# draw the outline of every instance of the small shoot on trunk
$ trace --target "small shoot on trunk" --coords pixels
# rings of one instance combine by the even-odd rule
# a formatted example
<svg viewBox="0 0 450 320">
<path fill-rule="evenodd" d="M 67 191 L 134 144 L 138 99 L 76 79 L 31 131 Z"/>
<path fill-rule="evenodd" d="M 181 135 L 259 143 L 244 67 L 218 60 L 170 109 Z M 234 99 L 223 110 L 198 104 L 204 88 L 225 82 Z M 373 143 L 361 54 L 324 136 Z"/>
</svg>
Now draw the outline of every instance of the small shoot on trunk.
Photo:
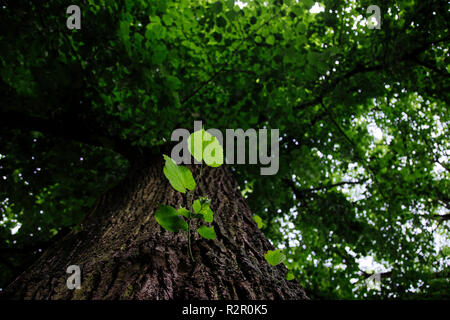
<svg viewBox="0 0 450 320">
<path fill-rule="evenodd" d="M 187 204 L 186 208 L 182 207 L 178 209 L 167 205 L 160 205 L 155 214 L 156 221 L 164 229 L 171 232 L 186 231 L 188 240 L 189 252 L 192 261 L 195 261 L 192 253 L 191 242 L 191 235 L 193 219 L 197 219 L 202 220 L 208 224 L 212 224 L 214 219 L 214 213 L 210 207 L 210 198 L 202 196 L 197 199 L 193 199 L 197 184 L 190 170 L 186 167 L 181 165 L 177 165 L 175 161 L 167 155 L 163 155 L 165 162 L 163 172 L 172 187 L 177 191 L 183 193 L 187 193 Z M 214 167 L 218 167 L 224 163 L 223 149 L 216 137 L 202 129 L 191 134 L 188 140 L 188 149 L 192 156 L 203 165 L 203 161 L 209 166 Z M 202 225 L 197 229 L 197 233 L 202 237 L 209 240 L 214 240 L 217 236 L 213 226 Z M 202 172 L 202 167 L 198 178 L 200 180 Z"/>
</svg>

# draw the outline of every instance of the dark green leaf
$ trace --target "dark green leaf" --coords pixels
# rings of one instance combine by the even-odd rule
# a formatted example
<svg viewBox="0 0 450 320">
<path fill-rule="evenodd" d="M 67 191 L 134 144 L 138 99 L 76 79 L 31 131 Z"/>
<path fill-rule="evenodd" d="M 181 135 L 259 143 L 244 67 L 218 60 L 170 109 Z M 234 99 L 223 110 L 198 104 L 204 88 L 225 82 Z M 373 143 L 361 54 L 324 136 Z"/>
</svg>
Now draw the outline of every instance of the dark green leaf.
<svg viewBox="0 0 450 320">
<path fill-rule="evenodd" d="M 179 216 L 176 209 L 170 206 L 164 205 L 160 205 L 158 209 L 155 213 L 155 217 L 158 223 L 165 229 L 172 232 L 176 232 L 180 230 L 188 230 L 188 224 L 182 219 Z"/>
<path fill-rule="evenodd" d="M 201 236 L 206 239 L 216 239 L 216 235 L 213 225 L 212 227 L 208 227 L 203 225 L 204 226 L 199 227 L 197 230 L 200 236 Z"/>
</svg>

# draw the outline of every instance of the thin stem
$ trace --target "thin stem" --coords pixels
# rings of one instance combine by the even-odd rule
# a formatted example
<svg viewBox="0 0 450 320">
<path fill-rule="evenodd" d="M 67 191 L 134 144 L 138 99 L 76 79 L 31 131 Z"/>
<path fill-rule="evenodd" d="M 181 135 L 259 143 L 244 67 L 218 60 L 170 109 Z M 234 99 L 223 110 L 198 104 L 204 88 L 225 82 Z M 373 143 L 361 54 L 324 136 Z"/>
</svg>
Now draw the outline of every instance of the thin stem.
<svg viewBox="0 0 450 320">
<path fill-rule="evenodd" d="M 192 262 L 195 262 L 195 260 L 193 256 L 191 245 L 191 218 L 189 218 L 188 225 L 188 242 L 189 252 Z M 191 216 L 191 211 L 189 211 L 189 216 Z"/>
<path fill-rule="evenodd" d="M 195 260 L 193 256 L 191 242 L 191 225 L 192 219 L 191 217 L 193 213 L 192 211 L 193 209 L 193 197 L 194 193 L 193 191 L 189 191 L 187 197 L 187 202 L 188 200 L 187 206 L 189 211 L 188 226 L 188 240 L 189 254 L 191 258 L 192 261 L 195 262 Z M 201 183 L 202 172 L 203 166 L 203 162 L 202 160 L 198 182 Z"/>
<path fill-rule="evenodd" d="M 188 240 L 189 254 L 193 263 L 195 260 L 193 256 L 191 244 L 191 225 L 192 217 L 191 219 L 192 213 L 192 205 L 193 191 L 189 191 L 188 194 L 187 199 L 188 197 L 188 204 L 187 204 L 189 212 L 188 225 Z"/>
<path fill-rule="evenodd" d="M 198 181 L 199 179 L 199 185 L 201 183 L 202 173 L 203 165 L 203 161 L 202 159 L 201 166 L 199 176 Z"/>
</svg>

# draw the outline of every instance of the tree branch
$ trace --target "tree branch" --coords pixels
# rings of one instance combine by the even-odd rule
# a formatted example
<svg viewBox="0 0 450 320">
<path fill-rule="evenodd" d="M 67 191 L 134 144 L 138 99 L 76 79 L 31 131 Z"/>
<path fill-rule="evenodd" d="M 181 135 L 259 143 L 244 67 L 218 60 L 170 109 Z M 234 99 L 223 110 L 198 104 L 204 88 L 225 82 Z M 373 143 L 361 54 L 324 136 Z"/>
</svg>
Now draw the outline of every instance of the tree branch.
<svg viewBox="0 0 450 320">
<path fill-rule="evenodd" d="M 342 82 L 356 75 L 365 73 L 369 72 L 380 71 L 389 67 L 388 65 L 380 64 L 379 65 L 365 66 L 359 62 L 353 69 L 345 73 L 344 75 L 334 79 L 327 85 L 323 85 L 318 96 L 312 100 L 300 104 L 294 108 L 300 110 L 312 106 L 319 104 L 322 101 L 326 94 L 332 91 Z M 431 41 L 424 43 L 413 50 L 407 53 L 398 59 L 397 62 L 402 61 L 411 60 L 415 62 L 420 65 L 430 68 L 430 65 L 424 65 L 424 62 L 420 61 L 417 56 L 426 50 L 431 46 L 441 42 L 449 41 L 450 40 L 449 36 L 445 38 Z M 447 75 L 443 71 L 437 70 L 433 68 L 433 70 L 443 75 Z"/>
<path fill-rule="evenodd" d="M 344 181 L 333 184 L 327 185 L 322 185 L 314 188 L 306 189 L 302 189 L 298 188 L 292 181 L 292 184 L 288 184 L 292 189 L 293 187 L 297 189 L 297 192 L 299 192 L 303 193 L 317 191 L 325 189 L 326 190 L 331 189 L 335 187 L 346 185 L 356 185 L 361 184 L 367 181 L 369 179 L 362 179 L 364 180 L 354 181 Z M 284 180 L 288 180 L 290 179 L 286 179 Z"/>
<path fill-rule="evenodd" d="M 311 192 L 322 190 L 327 190 L 331 189 L 335 187 L 346 185 L 356 185 L 361 184 L 367 181 L 369 179 L 364 179 L 356 181 L 344 181 L 333 184 L 328 185 L 324 185 L 313 188 L 307 189 L 300 189 L 297 185 L 296 187 L 295 182 L 290 179 L 283 179 L 283 182 L 288 186 L 289 186 L 296 196 L 296 197 L 300 199 L 303 198 L 306 193 Z"/>
</svg>

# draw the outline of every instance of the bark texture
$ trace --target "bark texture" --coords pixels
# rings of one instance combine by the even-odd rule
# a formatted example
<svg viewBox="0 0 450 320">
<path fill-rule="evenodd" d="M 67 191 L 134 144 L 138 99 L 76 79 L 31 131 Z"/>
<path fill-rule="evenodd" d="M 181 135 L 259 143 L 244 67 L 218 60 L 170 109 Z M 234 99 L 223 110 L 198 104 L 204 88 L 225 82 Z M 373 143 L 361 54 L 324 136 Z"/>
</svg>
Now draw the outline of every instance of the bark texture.
<svg viewBox="0 0 450 320">
<path fill-rule="evenodd" d="M 190 261 L 186 233 L 172 233 L 164 230 L 156 222 L 154 213 L 160 203 L 177 207 L 186 205 L 186 197 L 172 188 L 162 173 L 163 161 L 155 161 L 151 166 L 134 171 L 124 182 L 101 197 L 96 206 L 85 220 L 82 231 L 71 232 L 49 249 L 26 271 L 15 280 L 4 292 L 3 298 L 12 299 L 308 299 L 298 282 L 285 280 L 287 270 L 283 264 L 272 268 L 264 259 L 264 252 L 273 248 L 253 221 L 251 212 L 237 188 L 230 169 L 223 166 L 218 168 L 203 168 L 203 173 L 196 196 L 207 195 L 211 198 L 211 207 L 215 214 L 214 225 L 218 239 L 207 240 L 200 237 L 196 232 L 192 232 L 192 250 L 196 262 Z M 66 285 L 67 277 L 66 270 L 69 265 L 79 265 L 81 269 L 81 289 L 69 290 Z M 198 165 L 195 170 L 198 175 Z"/>
</svg>

